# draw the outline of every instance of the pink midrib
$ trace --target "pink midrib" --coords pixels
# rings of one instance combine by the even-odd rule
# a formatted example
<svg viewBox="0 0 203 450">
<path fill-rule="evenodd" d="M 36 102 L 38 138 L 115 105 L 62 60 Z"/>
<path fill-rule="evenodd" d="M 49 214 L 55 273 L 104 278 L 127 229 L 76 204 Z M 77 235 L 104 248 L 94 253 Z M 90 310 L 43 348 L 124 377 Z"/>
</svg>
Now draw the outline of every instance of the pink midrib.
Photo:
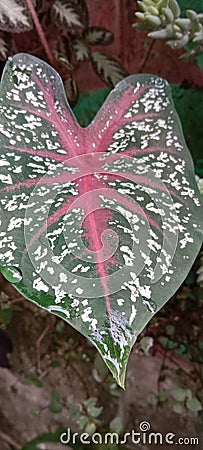
<svg viewBox="0 0 203 450">
<path fill-rule="evenodd" d="M 87 196 L 87 201 L 88 211 L 91 211 L 88 215 L 88 219 L 90 224 L 90 229 L 91 229 L 94 242 L 95 257 L 97 258 L 97 252 L 99 252 L 100 248 L 100 241 L 97 230 L 97 227 L 94 216 L 94 212 L 92 212 L 92 205 L 91 203 L 90 196 Z M 101 282 L 104 290 L 104 294 L 106 302 L 107 310 L 111 318 L 111 307 L 109 295 L 108 288 L 104 280 L 105 276 L 106 278 L 106 273 L 104 268 L 103 263 L 97 260 L 97 267 L 98 274 L 99 274 L 101 278 Z M 85 192 L 90 192 L 91 190 L 90 176 L 86 176 L 84 181 L 85 187 Z"/>
<path fill-rule="evenodd" d="M 98 261 L 96 262 L 97 266 L 97 271 L 101 278 L 101 282 L 104 292 L 104 296 L 106 304 L 106 306 L 109 318 L 110 331 L 112 338 L 113 346 L 115 354 L 116 356 L 116 350 L 114 342 L 114 335 L 112 323 L 112 315 L 111 302 L 110 300 L 108 287 L 105 281 L 107 275 L 106 274 L 105 269 L 102 262 Z M 97 257 L 97 251 L 99 251 L 100 247 L 100 240 L 98 235 L 96 223 L 94 217 L 94 212 L 90 212 L 88 216 L 88 218 L 94 241 L 95 247 L 95 256 L 97 260 Z M 86 176 L 88 177 L 85 177 L 85 191 L 88 192 L 91 190 L 90 176 Z M 88 211 L 92 211 L 92 207 L 91 200 L 89 200 L 89 196 L 87 197 Z"/>
</svg>

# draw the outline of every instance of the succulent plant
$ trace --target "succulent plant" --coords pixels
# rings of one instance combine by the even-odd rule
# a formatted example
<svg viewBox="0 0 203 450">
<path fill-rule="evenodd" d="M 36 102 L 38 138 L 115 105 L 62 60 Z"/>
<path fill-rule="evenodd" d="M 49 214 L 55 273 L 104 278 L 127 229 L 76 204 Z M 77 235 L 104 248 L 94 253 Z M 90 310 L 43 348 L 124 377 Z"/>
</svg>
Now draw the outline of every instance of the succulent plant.
<svg viewBox="0 0 203 450">
<path fill-rule="evenodd" d="M 173 49 L 179 49 L 185 47 L 188 43 L 192 44 L 191 48 L 186 50 L 184 57 L 193 57 L 202 52 L 203 50 L 203 14 L 198 14 L 194 11 L 189 9 L 186 12 L 186 18 L 181 18 L 181 10 L 177 1 L 175 0 L 143 0 L 137 2 L 142 12 L 136 12 L 135 14 L 139 22 L 132 25 L 137 28 L 149 31 L 148 36 L 154 39 L 165 39 L 167 44 Z"/>
</svg>

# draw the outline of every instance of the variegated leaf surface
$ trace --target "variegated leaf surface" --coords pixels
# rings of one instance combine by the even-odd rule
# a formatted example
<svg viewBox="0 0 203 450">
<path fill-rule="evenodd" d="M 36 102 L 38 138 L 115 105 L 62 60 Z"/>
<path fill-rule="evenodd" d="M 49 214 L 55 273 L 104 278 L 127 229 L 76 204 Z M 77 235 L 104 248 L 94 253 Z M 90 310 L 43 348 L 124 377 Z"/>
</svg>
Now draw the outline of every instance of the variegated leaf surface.
<svg viewBox="0 0 203 450">
<path fill-rule="evenodd" d="M 116 60 L 113 58 L 109 56 L 99 52 L 92 52 L 91 55 L 91 60 L 93 68 L 97 74 L 105 83 L 112 88 L 115 87 L 117 83 L 127 76 L 127 73 L 123 66 Z"/>
<path fill-rule="evenodd" d="M 87 128 L 81 128 L 68 105 L 60 77 L 50 66 L 34 57 L 20 53 L 8 61 L 2 78 L 0 101 L 0 188 L 1 204 L 0 241 L 0 262 L 2 272 L 10 271 L 18 291 L 36 304 L 61 317 L 88 338 L 97 348 L 119 384 L 124 387 L 126 366 L 130 351 L 138 335 L 153 316 L 176 291 L 185 278 L 200 248 L 202 240 L 202 216 L 201 197 L 195 182 L 192 159 L 184 141 L 181 126 L 173 105 L 168 84 L 161 78 L 150 75 L 133 75 L 121 81 L 111 93 L 93 121 Z"/>
<path fill-rule="evenodd" d="M 52 15 L 53 20 L 60 26 L 64 27 L 64 29 L 70 28 L 75 29 L 82 29 L 88 26 L 89 17 L 88 16 L 88 12 L 86 4 L 84 0 L 55 0 L 53 4 L 51 9 Z"/>
<path fill-rule="evenodd" d="M 84 61 L 90 58 L 90 50 L 86 43 L 83 39 L 74 39 L 73 42 L 73 47 L 75 54 L 76 60 L 80 62 L 83 61 Z"/>
<path fill-rule="evenodd" d="M 31 30 L 33 26 L 31 17 L 28 9 L 26 0 L 0 0 L 0 29 L 4 31 L 13 32 L 11 33 L 20 32 Z"/>
<path fill-rule="evenodd" d="M 114 36 L 112 32 L 102 27 L 96 26 L 92 27 L 89 27 L 86 32 L 85 34 L 85 38 L 90 45 L 107 45 L 112 44 L 112 43 L 114 40 Z"/>
</svg>

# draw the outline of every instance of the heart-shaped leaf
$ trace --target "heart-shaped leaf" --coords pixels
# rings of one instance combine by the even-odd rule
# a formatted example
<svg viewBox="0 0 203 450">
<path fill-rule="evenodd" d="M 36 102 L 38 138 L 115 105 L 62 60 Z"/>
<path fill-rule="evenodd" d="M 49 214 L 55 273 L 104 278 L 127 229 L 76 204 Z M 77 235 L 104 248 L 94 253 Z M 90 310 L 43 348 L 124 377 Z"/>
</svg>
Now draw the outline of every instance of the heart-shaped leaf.
<svg viewBox="0 0 203 450">
<path fill-rule="evenodd" d="M 55 71 L 45 63 L 29 55 L 19 54 L 8 60 L 1 83 L 0 158 L 1 206 L 0 241 L 0 259 L 3 272 L 13 279 L 19 292 L 32 301 L 51 312 L 60 316 L 87 337 L 97 348 L 119 384 L 123 387 L 128 356 L 136 338 L 151 318 L 175 292 L 185 278 L 200 248 L 202 240 L 201 229 L 202 219 L 201 198 L 195 181 L 191 156 L 185 144 L 179 120 L 173 106 L 168 85 L 164 80 L 152 75 L 141 75 L 131 76 L 120 82 L 110 94 L 97 116 L 87 128 L 81 128 L 67 104 L 61 79 Z"/>
</svg>

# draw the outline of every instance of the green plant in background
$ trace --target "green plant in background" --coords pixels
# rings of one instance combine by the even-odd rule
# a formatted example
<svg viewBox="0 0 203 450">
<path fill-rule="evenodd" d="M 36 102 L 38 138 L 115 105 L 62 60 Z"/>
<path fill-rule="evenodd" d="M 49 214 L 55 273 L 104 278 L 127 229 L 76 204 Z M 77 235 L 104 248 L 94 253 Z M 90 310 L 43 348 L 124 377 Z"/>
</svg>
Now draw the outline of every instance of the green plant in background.
<svg viewBox="0 0 203 450">
<path fill-rule="evenodd" d="M 107 425 L 103 421 L 102 413 L 103 407 L 98 405 L 98 399 L 94 397 L 89 397 L 85 400 L 78 402 L 76 398 L 73 396 L 68 397 L 67 401 L 63 400 L 59 391 L 54 390 L 52 391 L 51 400 L 49 406 L 49 410 L 57 417 L 62 413 L 67 416 L 67 418 L 79 428 L 80 432 L 79 434 L 85 433 L 90 437 L 96 433 L 99 433 L 101 437 L 105 435 L 105 433 L 117 433 L 119 437 L 122 433 L 123 429 L 123 422 L 121 417 L 117 415 L 111 419 Z M 69 445 L 74 448 L 79 444 L 79 439 L 78 437 L 74 443 L 69 442 Z M 52 441 L 52 434 L 45 436 L 47 440 L 46 442 Z M 31 448 L 31 443 L 30 443 L 23 447 L 23 450 Z M 40 409 L 32 412 L 34 414 L 40 416 Z M 39 436 L 32 444 L 40 442 L 41 437 Z M 60 443 L 60 436 L 56 433 L 57 438 L 56 442 Z M 112 444 L 112 450 L 120 447 Z M 100 448 L 106 448 L 104 443 Z M 70 429 L 70 438 L 73 433 Z M 109 444 L 109 449 L 111 448 L 111 444 Z M 49 446 L 48 450 L 53 447 Z M 36 447 L 40 449 L 40 445 Z M 64 440 L 68 438 L 65 436 Z"/>
<path fill-rule="evenodd" d="M 90 25 L 88 9 L 85 0 L 57 0 L 48 2 L 44 0 L 9 0 L 5 2 L 0 2 L 0 59 L 5 60 L 9 56 L 19 52 L 18 47 L 18 41 L 16 41 L 16 33 L 27 32 L 27 43 L 30 53 L 36 54 L 47 59 L 50 64 L 60 73 L 63 80 L 66 93 L 70 103 L 73 105 L 77 103 L 78 95 L 78 88 L 75 78 L 75 74 L 79 66 L 85 61 L 89 61 L 94 71 L 99 77 L 103 81 L 111 88 L 127 75 L 127 71 L 116 59 L 111 57 L 100 51 L 95 51 L 95 46 L 109 46 L 114 40 L 114 36 L 112 32 L 104 27 Z M 42 47 L 40 53 L 37 47 L 40 41 Z M 36 39 L 33 39 L 33 29 L 36 34 Z M 53 36 L 49 41 L 46 36 Z M 26 46 L 26 39 L 23 44 Z"/>
<path fill-rule="evenodd" d="M 182 415 L 185 420 L 191 418 L 198 433 L 203 430 L 202 388 L 203 380 L 202 376 L 203 348 L 201 318 L 203 313 L 202 290 L 196 283 L 196 276 L 195 269 L 198 265 L 198 259 L 194 265 L 192 270 L 179 291 L 174 297 L 170 304 L 163 308 L 157 321 L 148 326 L 147 334 L 154 336 L 154 349 L 161 346 L 162 360 L 157 382 L 157 392 L 153 392 L 148 399 L 149 403 L 158 407 L 163 407 L 166 403 L 175 412 Z M 170 377 L 175 372 L 181 386 L 184 380 L 185 387 L 174 387 L 171 391 L 167 388 Z"/>
<path fill-rule="evenodd" d="M 89 397 L 86 401 L 85 399 L 82 403 L 77 403 L 75 398 L 70 397 L 68 401 L 67 410 L 68 408 L 68 415 L 72 420 L 78 424 L 80 429 L 91 435 L 96 431 L 101 422 L 99 418 L 102 412 L 102 407 L 96 406 L 97 399 L 93 397 Z"/>
<path fill-rule="evenodd" d="M 160 390 L 157 394 L 151 394 L 148 399 L 149 404 L 160 407 L 163 407 L 166 402 L 171 403 L 172 409 L 175 413 L 183 416 L 187 416 L 191 417 L 197 421 L 199 416 L 201 420 L 201 414 L 203 407 L 199 399 L 192 393 L 191 389 L 178 387 L 174 387 L 171 391 Z"/>
<path fill-rule="evenodd" d="M 203 13 L 198 13 L 192 9 L 186 9 L 186 17 L 181 17 L 181 9 L 177 0 L 143 0 L 137 2 L 142 12 L 136 12 L 135 15 L 140 22 L 133 25 L 134 27 L 148 31 L 148 36 L 154 39 L 164 39 L 169 46 L 173 49 L 187 48 L 183 56 L 189 58 L 194 57 L 203 52 Z M 192 7 L 194 2 L 190 2 Z M 184 5 L 184 2 L 179 2 L 183 5 Z M 201 2 L 201 6 L 203 6 L 203 2 Z M 190 44 L 190 48 L 186 47 Z"/>
<path fill-rule="evenodd" d="M 193 396 L 192 391 L 189 389 L 184 389 L 179 387 L 175 387 L 171 390 L 171 394 L 172 398 L 176 401 L 173 404 L 173 411 L 177 413 L 178 414 L 182 414 L 186 411 L 189 416 L 193 417 L 197 418 L 198 414 L 203 408 L 201 403 L 196 396 Z"/>
</svg>

